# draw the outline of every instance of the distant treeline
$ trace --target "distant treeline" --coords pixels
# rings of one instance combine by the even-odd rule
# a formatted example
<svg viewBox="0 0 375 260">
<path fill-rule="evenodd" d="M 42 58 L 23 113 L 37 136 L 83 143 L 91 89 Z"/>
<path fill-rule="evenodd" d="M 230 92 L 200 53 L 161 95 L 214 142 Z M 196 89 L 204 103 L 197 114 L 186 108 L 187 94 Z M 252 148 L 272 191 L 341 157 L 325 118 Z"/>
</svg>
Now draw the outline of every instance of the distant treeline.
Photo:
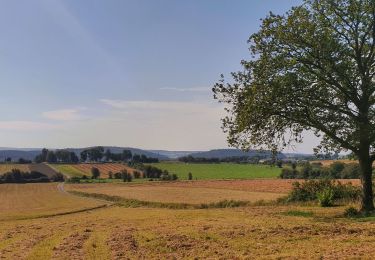
<svg viewBox="0 0 375 260">
<path fill-rule="evenodd" d="M 304 162 L 306 163 L 299 164 L 293 163 L 289 166 L 283 168 L 280 177 L 283 179 L 317 179 L 321 178 L 338 179 L 360 179 L 360 171 L 359 164 L 355 163 L 345 164 L 341 162 L 335 162 L 329 166 L 325 167 L 320 163 L 314 163 Z"/>
<path fill-rule="evenodd" d="M 148 157 L 144 155 L 132 154 L 131 150 L 124 150 L 120 153 L 113 153 L 108 149 L 104 152 L 104 148 L 99 146 L 100 147 L 95 147 L 84 150 L 80 153 L 80 158 L 75 153 L 68 150 L 58 150 L 54 151 L 46 149 L 42 150 L 41 154 L 37 155 L 34 161 L 37 163 L 47 162 L 50 163 L 67 163 L 90 162 L 126 162 L 133 161 L 137 163 L 154 163 L 159 162 L 158 158 L 154 158 Z"/>
<path fill-rule="evenodd" d="M 194 157 L 190 155 L 188 156 L 184 156 L 177 159 L 181 162 L 190 163 L 217 163 L 224 162 L 243 163 L 258 163 L 261 159 L 261 157 L 255 156 L 256 157 L 244 156 L 237 156 L 221 158 L 212 158 L 198 157 Z"/>
<path fill-rule="evenodd" d="M 27 172 L 23 172 L 18 169 L 14 169 L 10 172 L 8 172 L 0 176 L 0 183 L 38 183 L 51 182 L 51 181 L 55 182 L 64 181 L 64 178 L 62 174 L 58 173 L 56 173 L 53 177 L 49 178 L 46 175 L 36 171 Z"/>
</svg>

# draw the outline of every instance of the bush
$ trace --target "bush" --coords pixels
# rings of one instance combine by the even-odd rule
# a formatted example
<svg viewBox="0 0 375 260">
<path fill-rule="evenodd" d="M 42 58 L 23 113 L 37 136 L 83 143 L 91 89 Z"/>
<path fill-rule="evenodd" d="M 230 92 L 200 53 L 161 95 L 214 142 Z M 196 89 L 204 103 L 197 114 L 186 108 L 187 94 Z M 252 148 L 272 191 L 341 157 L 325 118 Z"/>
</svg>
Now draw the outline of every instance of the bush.
<svg viewBox="0 0 375 260">
<path fill-rule="evenodd" d="M 66 182 L 71 183 L 80 183 L 81 182 L 81 178 L 79 177 L 72 177 L 67 180 L 66 181 Z"/>
<path fill-rule="evenodd" d="M 114 178 L 117 179 L 121 179 L 122 177 L 122 176 L 121 172 L 117 172 L 114 174 Z"/>
<path fill-rule="evenodd" d="M 344 169 L 345 168 L 345 164 L 341 162 L 335 162 L 331 164 L 329 168 L 330 168 L 330 176 L 335 179 L 340 178 L 341 174 L 341 173 Z"/>
<path fill-rule="evenodd" d="M 317 195 L 318 200 L 321 207 L 329 207 L 333 206 L 333 204 L 334 192 L 332 188 L 327 188 L 322 191 L 318 192 Z"/>
<path fill-rule="evenodd" d="M 191 172 L 189 172 L 188 175 L 188 180 L 192 180 L 193 178 L 193 176 Z"/>
<path fill-rule="evenodd" d="M 346 209 L 345 208 L 344 216 L 347 217 L 351 218 L 359 216 L 360 212 L 355 208 L 354 207 L 350 207 Z"/>
<path fill-rule="evenodd" d="M 355 201 L 359 199 L 361 195 L 361 189 L 349 183 L 347 184 L 342 184 L 332 180 L 324 179 L 322 180 L 311 180 L 300 183 L 298 182 L 293 183 L 293 187 L 290 193 L 287 198 L 287 201 L 297 202 L 300 201 L 304 202 L 308 201 L 312 201 L 316 200 L 320 198 L 325 203 L 328 199 L 328 198 L 332 197 L 332 202 L 335 200 L 346 200 Z M 332 191 L 326 191 L 330 189 Z"/>
<path fill-rule="evenodd" d="M 92 177 L 92 179 L 96 179 L 99 178 L 100 174 L 100 170 L 97 168 L 96 167 L 92 167 L 91 171 Z"/>
<path fill-rule="evenodd" d="M 56 173 L 56 174 L 52 176 L 51 181 L 56 182 L 61 182 L 65 180 L 65 179 L 63 175 L 63 174 L 60 173 Z"/>
<path fill-rule="evenodd" d="M 355 163 L 349 163 L 351 164 L 346 164 L 344 169 L 342 170 L 341 174 L 341 178 L 344 179 L 356 179 L 360 178 L 360 169 L 359 164 Z"/>
<path fill-rule="evenodd" d="M 288 168 L 283 168 L 280 175 L 280 178 L 285 179 L 295 179 L 296 176 L 294 176 L 294 171 L 292 169 Z"/>
<path fill-rule="evenodd" d="M 133 174 L 135 179 L 139 179 L 141 177 L 141 173 L 138 171 L 134 171 Z"/>
<path fill-rule="evenodd" d="M 113 178 L 113 174 L 112 171 L 109 171 L 108 175 L 110 180 L 111 179 Z"/>
<path fill-rule="evenodd" d="M 292 163 L 292 168 L 283 168 L 279 178 L 286 179 L 320 179 L 324 178 L 337 179 L 356 179 L 360 178 L 360 170 L 359 165 L 355 163 L 345 164 L 341 162 L 335 162 L 328 167 L 322 167 L 322 163 L 312 163 L 314 164 L 306 163 L 302 164 L 300 168 L 297 171 L 296 165 Z"/>
</svg>

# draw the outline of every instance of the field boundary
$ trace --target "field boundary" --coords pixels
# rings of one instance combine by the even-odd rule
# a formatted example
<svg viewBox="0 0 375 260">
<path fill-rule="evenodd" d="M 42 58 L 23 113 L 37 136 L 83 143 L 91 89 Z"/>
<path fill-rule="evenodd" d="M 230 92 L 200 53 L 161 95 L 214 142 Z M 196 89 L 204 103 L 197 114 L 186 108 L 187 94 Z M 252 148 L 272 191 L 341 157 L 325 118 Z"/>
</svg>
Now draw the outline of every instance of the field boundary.
<svg viewBox="0 0 375 260">
<path fill-rule="evenodd" d="M 82 209 L 71 211 L 64 212 L 51 214 L 39 215 L 34 216 L 16 217 L 12 217 L 12 219 L 4 219 L 0 220 L 0 222 L 5 222 L 15 220 L 28 220 L 37 219 L 50 218 L 55 217 L 68 215 L 85 212 L 91 211 L 108 207 L 113 206 L 110 204 L 105 204 L 94 207 L 93 207 Z"/>
<path fill-rule="evenodd" d="M 114 205 L 131 208 L 137 208 L 141 207 L 154 208 L 179 209 L 202 209 L 225 208 L 233 208 L 238 207 L 274 205 L 277 201 L 268 201 L 260 200 L 255 202 L 236 200 L 224 200 L 217 202 L 196 204 L 182 203 L 165 203 L 161 202 L 145 201 L 134 199 L 128 199 L 123 197 L 117 196 L 113 196 L 104 194 L 96 193 L 90 193 L 78 191 L 67 191 L 67 192 L 77 196 L 91 198 L 108 201 L 114 203 Z"/>
</svg>

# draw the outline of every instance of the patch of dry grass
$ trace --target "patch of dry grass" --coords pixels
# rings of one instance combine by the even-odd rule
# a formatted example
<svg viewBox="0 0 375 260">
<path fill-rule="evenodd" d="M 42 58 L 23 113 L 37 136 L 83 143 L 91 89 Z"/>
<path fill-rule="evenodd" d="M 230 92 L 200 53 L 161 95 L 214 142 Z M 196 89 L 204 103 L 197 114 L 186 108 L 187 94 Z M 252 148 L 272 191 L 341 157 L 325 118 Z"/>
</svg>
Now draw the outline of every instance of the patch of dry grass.
<svg viewBox="0 0 375 260">
<path fill-rule="evenodd" d="M 112 184 L 74 184 L 72 185 L 66 185 L 67 190 L 75 191 L 79 191 L 87 193 L 96 193 L 114 196 L 119 196 L 128 199 L 135 199 L 143 201 L 170 203 L 183 203 L 194 204 L 211 203 L 226 200 L 246 201 L 253 202 L 264 200 L 275 200 L 285 195 L 281 193 L 263 192 L 237 190 L 201 187 L 172 186 L 168 184 L 164 185 L 160 184 L 156 185 L 134 185 Z"/>
<path fill-rule="evenodd" d="M 0 256 L 7 258 L 17 257 L 21 259 L 39 256 L 51 256 L 55 259 L 98 259 L 97 256 L 115 259 L 179 259 L 183 258 L 216 259 L 240 259 L 249 258 L 253 259 L 300 258 L 307 259 L 330 258 L 334 259 L 351 258 L 375 258 L 375 222 L 360 223 L 336 217 L 333 222 L 325 219 L 342 213 L 343 208 L 334 208 L 326 209 L 311 207 L 292 207 L 296 210 L 313 212 L 315 217 L 287 216 L 280 213 L 289 211 L 290 207 L 281 206 L 273 207 L 264 206 L 232 209 L 182 210 L 131 208 L 108 208 L 89 212 L 46 219 L 40 219 L 2 222 L 0 230 L 5 245 L 0 250 Z M 29 238 L 22 240 L 13 239 L 14 237 Z"/>
<path fill-rule="evenodd" d="M 50 183 L 46 184 L 0 184 L 0 220 L 9 219 L 30 218 L 49 215 L 59 214 L 96 207 L 104 203 L 100 203 L 94 200 L 77 197 L 58 190 L 57 187 L 58 183 Z"/>
</svg>

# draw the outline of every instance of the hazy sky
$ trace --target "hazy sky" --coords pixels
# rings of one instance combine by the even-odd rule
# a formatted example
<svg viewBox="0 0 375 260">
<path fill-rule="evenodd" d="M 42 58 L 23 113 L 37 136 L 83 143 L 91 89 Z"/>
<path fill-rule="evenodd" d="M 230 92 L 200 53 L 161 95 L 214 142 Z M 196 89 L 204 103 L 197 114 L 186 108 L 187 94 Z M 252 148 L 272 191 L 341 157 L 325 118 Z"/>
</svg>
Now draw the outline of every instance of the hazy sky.
<svg viewBox="0 0 375 260">
<path fill-rule="evenodd" d="M 240 60 L 249 57 L 247 41 L 249 35 L 259 28 L 261 18 L 269 12 L 282 13 L 301 2 L 296 0 L 188 0 L 113 0 L 99 1 L 69 0 L 9 0 L 0 2 L 0 86 L 1 94 L 0 147 L 76 147 L 96 145 L 128 146 L 153 149 L 198 150 L 227 147 L 225 137 L 220 128 L 220 119 L 224 113 L 221 107 L 214 101 L 210 90 L 221 73 L 227 74 L 240 68 Z M 298 147 L 298 151 L 311 152 L 312 142 L 309 137 L 305 145 Z"/>
</svg>

